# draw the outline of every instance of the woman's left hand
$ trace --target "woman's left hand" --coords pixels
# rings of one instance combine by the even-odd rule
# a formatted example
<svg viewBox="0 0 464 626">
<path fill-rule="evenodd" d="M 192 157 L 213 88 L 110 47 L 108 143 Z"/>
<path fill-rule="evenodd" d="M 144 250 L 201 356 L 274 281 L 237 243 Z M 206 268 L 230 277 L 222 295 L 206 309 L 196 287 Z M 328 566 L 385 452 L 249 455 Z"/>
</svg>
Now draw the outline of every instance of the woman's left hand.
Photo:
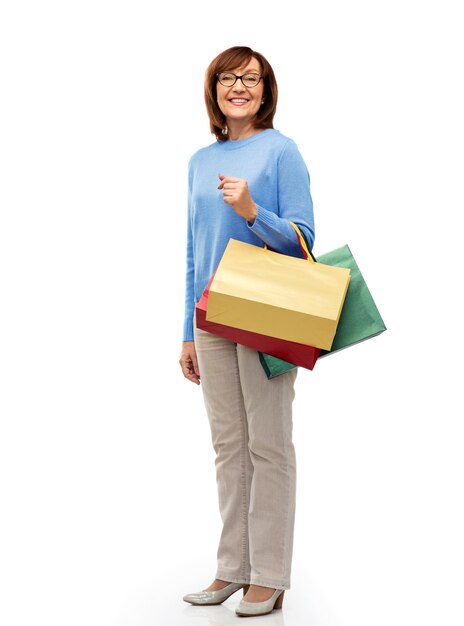
<svg viewBox="0 0 464 626">
<path fill-rule="evenodd" d="M 222 189 L 224 193 L 224 202 L 232 206 L 232 207 L 237 214 L 246 219 L 249 223 L 253 223 L 256 217 L 257 210 L 256 206 L 249 193 L 247 181 L 243 179 L 222 175 L 224 174 L 219 174 L 220 184 L 218 185 L 218 189 Z"/>
</svg>

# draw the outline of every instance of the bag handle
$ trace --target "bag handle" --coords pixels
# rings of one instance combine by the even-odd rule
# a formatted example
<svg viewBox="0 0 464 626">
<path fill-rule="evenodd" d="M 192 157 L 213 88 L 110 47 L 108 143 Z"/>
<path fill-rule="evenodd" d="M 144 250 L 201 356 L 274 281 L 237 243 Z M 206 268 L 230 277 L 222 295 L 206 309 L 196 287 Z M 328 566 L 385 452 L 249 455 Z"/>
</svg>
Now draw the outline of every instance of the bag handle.
<svg viewBox="0 0 464 626">
<path fill-rule="evenodd" d="M 306 240 L 304 236 L 296 224 L 290 221 L 289 222 L 296 232 L 301 250 L 302 250 L 304 257 L 307 260 L 311 263 L 316 263 L 316 260 L 310 251 Z M 267 244 L 264 245 L 264 250 L 267 250 Z"/>
<path fill-rule="evenodd" d="M 298 227 L 295 223 L 291 222 L 290 223 L 296 232 L 298 239 L 300 247 L 302 250 L 306 260 L 310 261 L 312 263 L 316 262 L 313 256 L 309 250 L 306 240 Z"/>
</svg>

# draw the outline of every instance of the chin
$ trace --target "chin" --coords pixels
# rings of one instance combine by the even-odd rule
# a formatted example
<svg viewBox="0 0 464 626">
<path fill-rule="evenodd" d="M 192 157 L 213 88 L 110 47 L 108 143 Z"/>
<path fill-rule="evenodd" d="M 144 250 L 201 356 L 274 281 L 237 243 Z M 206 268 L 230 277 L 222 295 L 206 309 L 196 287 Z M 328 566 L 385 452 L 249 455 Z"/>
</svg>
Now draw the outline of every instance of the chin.
<svg viewBox="0 0 464 626">
<path fill-rule="evenodd" d="M 247 120 L 252 121 L 256 116 L 257 112 L 243 111 L 244 112 L 238 111 L 233 111 L 229 113 L 225 116 L 232 120 L 236 120 L 245 121 Z"/>
</svg>

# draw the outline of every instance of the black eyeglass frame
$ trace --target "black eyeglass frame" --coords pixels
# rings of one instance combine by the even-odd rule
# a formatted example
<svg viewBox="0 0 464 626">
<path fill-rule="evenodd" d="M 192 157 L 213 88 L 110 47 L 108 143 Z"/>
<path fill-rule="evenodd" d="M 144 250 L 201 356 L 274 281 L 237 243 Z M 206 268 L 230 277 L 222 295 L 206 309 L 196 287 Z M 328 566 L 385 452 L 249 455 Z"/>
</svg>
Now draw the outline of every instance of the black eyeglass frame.
<svg viewBox="0 0 464 626">
<path fill-rule="evenodd" d="M 253 88 L 258 86 L 260 82 L 264 77 L 254 72 L 249 72 L 241 76 L 237 75 L 232 72 L 223 71 L 216 74 L 216 78 L 221 85 L 227 87 L 233 87 L 236 83 L 239 78 L 241 81 L 243 86 L 247 88 Z M 256 84 L 252 86 L 248 86 L 243 83 L 243 77 L 250 75 L 257 76 L 259 80 Z M 235 77 L 235 81 L 230 85 L 225 85 L 220 81 L 220 76 L 224 74 L 228 74 Z"/>
</svg>

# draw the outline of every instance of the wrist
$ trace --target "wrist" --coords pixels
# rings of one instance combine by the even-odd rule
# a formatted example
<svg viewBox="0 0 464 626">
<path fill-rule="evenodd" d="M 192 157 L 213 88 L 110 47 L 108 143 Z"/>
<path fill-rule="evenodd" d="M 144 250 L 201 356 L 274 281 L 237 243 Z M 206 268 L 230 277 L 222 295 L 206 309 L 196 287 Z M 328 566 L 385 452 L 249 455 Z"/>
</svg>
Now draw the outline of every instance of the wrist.
<svg viewBox="0 0 464 626">
<path fill-rule="evenodd" d="M 247 221 L 249 224 L 253 224 L 256 218 L 257 214 L 257 208 L 256 204 L 252 201 L 248 215 L 246 217 Z"/>
</svg>

